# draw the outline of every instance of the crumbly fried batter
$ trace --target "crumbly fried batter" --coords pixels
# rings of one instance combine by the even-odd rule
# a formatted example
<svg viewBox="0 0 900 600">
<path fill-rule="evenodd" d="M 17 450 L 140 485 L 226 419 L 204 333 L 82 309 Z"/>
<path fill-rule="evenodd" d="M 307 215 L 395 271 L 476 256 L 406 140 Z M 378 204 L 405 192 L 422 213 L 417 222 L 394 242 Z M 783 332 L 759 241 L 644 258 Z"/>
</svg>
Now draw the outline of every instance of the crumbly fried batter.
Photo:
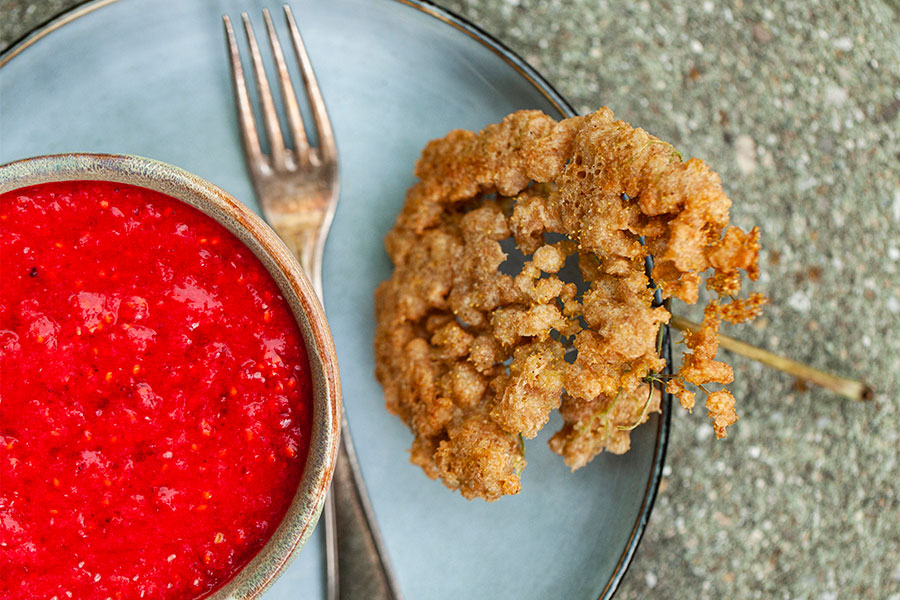
<svg viewBox="0 0 900 600">
<path fill-rule="evenodd" d="M 659 330 L 671 317 L 665 308 L 653 305 L 653 289 L 644 269 L 647 255 L 655 258 L 651 277 L 663 296 L 696 303 L 703 270 L 713 269 L 705 284 L 723 298 L 740 292 L 740 270 L 756 279 L 759 233 L 729 226 L 729 202 L 716 175 L 699 159 L 682 160 L 672 146 L 623 122 L 605 108 L 590 115 L 557 121 L 538 111 L 519 111 L 477 133 L 458 130 L 428 144 L 416 166 L 418 181 L 407 193 L 405 205 L 385 243 L 396 270 L 376 291 L 376 375 L 384 387 L 387 407 L 409 425 L 415 435 L 410 460 L 466 497 L 491 500 L 520 491 L 519 475 L 525 464 L 523 438 L 534 437 L 557 407 L 565 423 L 549 444 L 575 470 L 604 450 L 621 454 L 630 447 L 630 431 L 660 407 L 659 372 L 666 366 L 657 346 Z M 719 320 L 738 322 L 757 315 L 765 298 L 755 295 L 748 299 L 708 305 L 702 330 L 686 336 L 687 352 L 677 378 L 665 385 L 690 410 L 695 395 L 684 384 L 729 383 L 733 376 L 729 366 L 715 360 Z M 731 394 L 722 390 L 709 395 L 706 403 L 718 437 L 737 419 Z M 527 259 L 519 274 L 506 274 L 502 267 L 508 256 L 501 245 L 512 241 Z M 568 261 L 577 262 L 585 289 L 560 274 Z M 574 348 L 578 355 L 566 358 L 566 348 Z"/>
</svg>

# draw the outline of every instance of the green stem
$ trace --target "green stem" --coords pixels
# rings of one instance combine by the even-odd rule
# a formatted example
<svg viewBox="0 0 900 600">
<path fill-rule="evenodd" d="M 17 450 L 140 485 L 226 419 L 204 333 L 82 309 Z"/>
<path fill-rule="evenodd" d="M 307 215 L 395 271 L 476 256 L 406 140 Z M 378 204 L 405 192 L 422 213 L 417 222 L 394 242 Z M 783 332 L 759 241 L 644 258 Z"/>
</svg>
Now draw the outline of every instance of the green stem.
<svg viewBox="0 0 900 600">
<path fill-rule="evenodd" d="M 648 384 L 650 390 L 647 401 L 646 401 L 641 413 L 637 420 L 630 426 L 618 426 L 618 431 L 629 431 L 634 429 L 643 422 L 646 417 L 650 405 L 653 397 L 654 387 L 652 383 Z"/>
<path fill-rule="evenodd" d="M 730 337 L 719 334 L 718 338 L 720 347 L 794 376 L 798 378 L 818 385 L 854 401 L 864 401 L 871 400 L 874 396 L 874 389 L 863 382 L 837 376 L 831 373 L 825 372 L 775 354 Z M 701 325 L 679 316 L 673 314 L 670 325 L 683 332 L 698 331 Z"/>
</svg>

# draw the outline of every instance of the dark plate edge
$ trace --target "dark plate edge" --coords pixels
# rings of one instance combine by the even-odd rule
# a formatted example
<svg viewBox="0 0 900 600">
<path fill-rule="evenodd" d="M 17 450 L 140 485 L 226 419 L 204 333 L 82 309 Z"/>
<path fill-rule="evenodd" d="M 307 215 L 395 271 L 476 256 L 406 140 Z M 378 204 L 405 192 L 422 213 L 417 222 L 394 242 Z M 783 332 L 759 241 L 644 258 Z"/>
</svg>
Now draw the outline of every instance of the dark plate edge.
<svg viewBox="0 0 900 600">
<path fill-rule="evenodd" d="M 578 114 L 571 104 L 545 79 L 519 55 L 484 30 L 460 16 L 427 0 L 393 0 L 427 14 L 459 30 L 480 43 L 500 57 L 524 77 L 563 115 L 569 117 Z M 666 455 L 671 425 L 671 395 L 663 393 L 652 468 L 638 517 L 632 532 L 609 581 L 599 595 L 597 600 L 609 600 L 613 597 L 630 565 L 646 529 L 658 492 Z M 0 54 L 0 69 L 21 52 L 48 34 L 70 22 L 93 11 L 118 1 L 114 0 L 85 0 L 60 15 L 42 23 L 15 41 Z M 671 335 L 667 326 L 663 347 L 668 370 L 672 366 Z"/>
</svg>

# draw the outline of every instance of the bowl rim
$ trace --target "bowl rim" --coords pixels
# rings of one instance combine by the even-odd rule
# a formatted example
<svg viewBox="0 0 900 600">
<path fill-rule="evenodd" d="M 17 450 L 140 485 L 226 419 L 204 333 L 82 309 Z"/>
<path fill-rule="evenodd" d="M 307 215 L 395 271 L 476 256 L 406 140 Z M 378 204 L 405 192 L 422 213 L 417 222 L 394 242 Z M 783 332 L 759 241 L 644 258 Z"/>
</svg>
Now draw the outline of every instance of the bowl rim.
<svg viewBox="0 0 900 600">
<path fill-rule="evenodd" d="M 281 522 L 261 549 L 233 575 L 205 596 L 209 600 L 252 600 L 260 597 L 289 566 L 311 535 L 320 515 L 333 474 L 339 442 L 342 405 L 339 372 L 336 351 L 322 305 L 298 262 L 273 230 L 256 214 L 228 193 L 207 181 L 181 168 L 153 159 L 138 156 L 94 153 L 66 153 L 31 157 L 0 165 L 0 194 L 38 184 L 65 181 L 108 181 L 138 186 L 163 193 L 198 210 L 216 221 L 239 239 L 261 262 L 280 289 L 303 336 L 313 382 L 313 427 L 306 463 L 294 497 Z"/>
</svg>

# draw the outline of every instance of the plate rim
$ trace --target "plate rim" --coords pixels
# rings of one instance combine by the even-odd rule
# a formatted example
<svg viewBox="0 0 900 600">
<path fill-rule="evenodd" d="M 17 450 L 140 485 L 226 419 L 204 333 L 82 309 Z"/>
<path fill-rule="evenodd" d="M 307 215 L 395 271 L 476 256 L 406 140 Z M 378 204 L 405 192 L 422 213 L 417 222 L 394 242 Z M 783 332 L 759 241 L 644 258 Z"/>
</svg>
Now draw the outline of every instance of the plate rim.
<svg viewBox="0 0 900 600">
<path fill-rule="evenodd" d="M 577 116 L 577 111 L 537 70 L 510 48 L 490 34 L 465 18 L 429 0 L 390 0 L 426 14 L 454 28 L 471 38 L 502 59 L 522 76 L 533 86 L 565 117 Z M 652 463 L 643 498 L 634 526 L 610 578 L 606 585 L 599 593 L 596 600 L 611 600 L 629 568 L 646 529 L 658 494 L 669 441 L 672 408 L 671 395 L 663 392 Z M 62 13 L 36 26 L 12 43 L 0 53 L 0 69 L 22 52 L 54 31 L 79 18 L 120 0 L 84 0 Z M 669 369 L 672 364 L 670 334 L 666 326 L 664 352 Z"/>
</svg>

